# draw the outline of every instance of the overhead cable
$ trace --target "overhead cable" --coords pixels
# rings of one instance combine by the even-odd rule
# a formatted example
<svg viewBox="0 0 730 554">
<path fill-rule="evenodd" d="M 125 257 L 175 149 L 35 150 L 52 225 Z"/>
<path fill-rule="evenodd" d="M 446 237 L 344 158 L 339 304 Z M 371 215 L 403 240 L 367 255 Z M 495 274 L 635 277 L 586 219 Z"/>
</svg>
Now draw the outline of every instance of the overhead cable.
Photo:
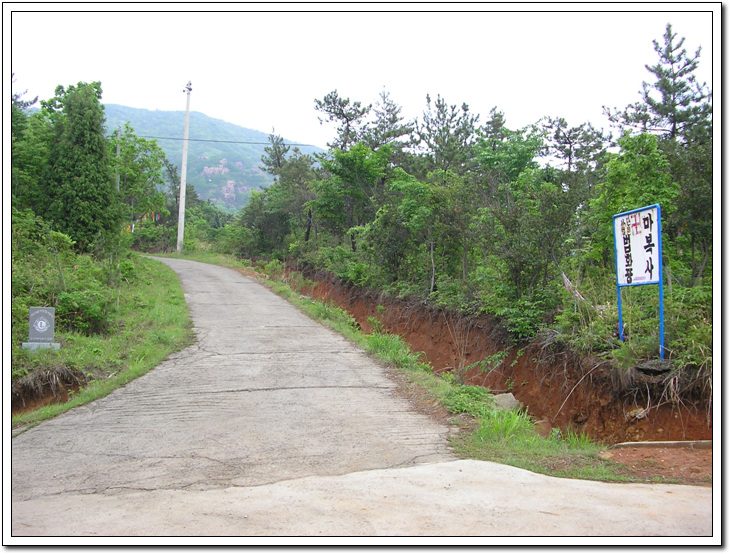
<svg viewBox="0 0 730 554">
<path fill-rule="evenodd" d="M 227 143 L 236 144 L 268 145 L 272 143 L 268 142 L 242 141 L 207 139 L 194 139 L 190 138 L 186 140 L 197 142 Z M 138 135 L 141 138 L 163 140 L 172 140 L 183 141 L 183 138 L 173 137 L 162 137 Z M 284 146 L 305 146 L 318 148 L 317 146 L 309 144 L 291 143 L 283 143 Z"/>
</svg>

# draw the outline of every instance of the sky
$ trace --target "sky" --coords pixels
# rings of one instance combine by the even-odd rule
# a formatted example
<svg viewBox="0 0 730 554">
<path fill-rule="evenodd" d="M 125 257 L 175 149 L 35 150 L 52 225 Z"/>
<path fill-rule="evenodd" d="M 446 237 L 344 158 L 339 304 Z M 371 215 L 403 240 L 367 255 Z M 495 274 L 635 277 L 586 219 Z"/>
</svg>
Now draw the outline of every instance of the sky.
<svg viewBox="0 0 730 554">
<path fill-rule="evenodd" d="M 336 89 L 341 97 L 375 106 L 383 90 L 400 106 L 405 120 L 423 116 L 427 94 L 458 106 L 465 102 L 484 124 L 493 106 L 504 113 L 508 129 L 520 128 L 547 116 L 565 118 L 571 126 L 588 122 L 608 130 L 602 106 L 622 108 L 638 100 L 643 81 L 654 82 L 645 66 L 658 60 L 651 41 L 662 43 L 666 24 L 670 22 L 690 55 L 702 46 L 698 78 L 713 88 L 713 61 L 719 77 L 720 31 L 719 3 L 583 4 L 389 4 L 385 5 L 283 4 L 144 4 L 144 11 L 130 11 L 130 4 L 41 4 L 3 3 L 4 93 L 15 74 L 14 92 L 28 91 L 24 99 L 51 99 L 57 86 L 96 81 L 102 82 L 103 102 L 153 110 L 186 110 L 185 83 L 192 82 L 190 109 L 241 126 L 283 136 L 287 141 L 324 147 L 336 137 L 333 123 L 320 124 L 314 101 Z"/>
</svg>

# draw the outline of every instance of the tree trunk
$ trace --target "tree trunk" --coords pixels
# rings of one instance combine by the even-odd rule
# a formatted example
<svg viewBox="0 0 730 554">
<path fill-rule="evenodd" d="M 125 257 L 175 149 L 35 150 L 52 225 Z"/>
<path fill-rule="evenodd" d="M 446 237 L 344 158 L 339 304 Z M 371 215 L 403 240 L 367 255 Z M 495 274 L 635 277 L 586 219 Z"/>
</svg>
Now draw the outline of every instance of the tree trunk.
<svg viewBox="0 0 730 554">
<path fill-rule="evenodd" d="M 430 293 L 434 292 L 435 284 L 435 274 L 436 272 L 434 256 L 434 241 L 430 239 L 430 255 L 432 270 L 431 282 L 430 289 Z"/>
<path fill-rule="evenodd" d="M 693 281 L 692 286 L 696 286 L 700 284 L 707 262 L 708 262 L 710 249 L 708 244 L 703 240 L 703 246 L 704 256 L 696 275 Z"/>
<path fill-rule="evenodd" d="M 311 229 L 312 225 L 312 212 L 311 207 L 308 211 L 307 218 L 307 225 L 305 233 L 305 243 L 308 243 L 310 236 Z"/>
<path fill-rule="evenodd" d="M 469 250 L 467 245 L 463 245 L 462 266 L 462 279 L 465 283 L 467 281 L 468 271 L 468 258 Z"/>
<path fill-rule="evenodd" d="M 666 265 L 666 260 L 663 260 L 662 264 L 664 268 L 666 275 L 667 279 L 668 289 L 670 295 L 672 294 L 673 286 L 672 282 L 671 273 L 667 264 Z"/>
</svg>

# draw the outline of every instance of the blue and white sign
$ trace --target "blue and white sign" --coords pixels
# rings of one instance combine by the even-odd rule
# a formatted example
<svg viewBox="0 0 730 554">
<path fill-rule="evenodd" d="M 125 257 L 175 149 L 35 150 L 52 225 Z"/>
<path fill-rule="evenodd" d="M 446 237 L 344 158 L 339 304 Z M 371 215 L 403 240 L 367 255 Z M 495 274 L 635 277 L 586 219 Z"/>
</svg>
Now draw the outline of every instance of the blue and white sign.
<svg viewBox="0 0 730 554">
<path fill-rule="evenodd" d="M 621 287 L 654 284 L 659 285 L 660 352 L 661 359 L 664 359 L 664 328 L 662 262 L 661 231 L 661 210 L 659 204 L 649 206 L 618 214 L 613 217 L 614 229 L 616 271 L 620 339 L 623 341 L 623 327 L 621 293 Z"/>
<path fill-rule="evenodd" d="M 658 284 L 661 279 L 661 274 L 659 270 L 661 257 L 660 209 L 659 205 L 655 205 L 614 216 L 614 234 L 616 249 L 616 257 L 617 279 L 620 286 L 651 284 Z"/>
</svg>

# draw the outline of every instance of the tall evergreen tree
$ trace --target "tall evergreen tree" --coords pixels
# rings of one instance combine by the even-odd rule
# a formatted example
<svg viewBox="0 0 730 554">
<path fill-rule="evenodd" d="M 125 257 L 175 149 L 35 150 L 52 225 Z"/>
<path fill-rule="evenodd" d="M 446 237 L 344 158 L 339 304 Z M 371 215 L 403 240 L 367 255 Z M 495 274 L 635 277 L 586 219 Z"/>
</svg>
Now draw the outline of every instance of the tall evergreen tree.
<svg viewBox="0 0 730 554">
<path fill-rule="evenodd" d="M 684 284 L 694 286 L 699 284 L 710 259 L 712 247 L 713 186 L 712 165 L 712 92 L 705 83 L 700 83 L 695 76 L 702 48 L 697 49 L 694 56 L 689 56 L 684 48 L 684 38 L 677 39 L 671 25 L 667 24 L 662 44 L 655 40 L 653 44 L 658 57 L 657 64 L 644 66 L 656 78 L 654 83 L 644 83 L 640 101 L 620 111 L 604 109 L 611 120 L 618 125 L 654 135 L 658 138 L 657 148 L 661 151 L 667 164 L 668 173 L 679 188 L 670 205 L 662 206 L 663 217 L 667 213 L 665 229 L 672 232 L 677 248 L 675 257 L 687 257 L 692 272 Z"/>
<path fill-rule="evenodd" d="M 48 197 L 50 201 L 47 215 L 61 232 L 68 234 L 82 251 L 88 251 L 99 236 L 119 230 L 121 218 L 121 203 L 115 190 L 110 161 L 108 140 L 105 135 L 103 107 L 100 103 L 101 87 L 100 82 L 88 83 L 79 82 L 77 86 L 71 86 L 66 90 L 60 86 L 56 89 L 56 97 L 46 105 L 56 111 L 53 115 L 54 139 L 49 155 L 50 165 Z"/>
<path fill-rule="evenodd" d="M 25 110 L 37 102 L 37 97 L 32 100 L 23 100 L 23 96 L 28 92 L 24 91 L 20 93 L 12 92 L 11 115 L 11 187 L 13 204 L 23 208 L 30 207 L 31 202 L 32 190 L 40 179 L 38 178 L 39 168 L 43 166 L 44 154 L 48 141 L 37 140 L 38 130 L 29 117 Z M 13 74 L 13 83 L 15 83 L 15 78 Z"/>
<path fill-rule="evenodd" d="M 672 32 L 672 24 L 667 24 L 662 45 L 654 39 L 653 46 L 660 59 L 656 64 L 644 66 L 656 79 L 654 83 L 644 82 L 641 93 L 641 101 L 629 106 L 623 111 L 604 109 L 613 122 L 645 132 L 657 134 L 664 138 L 686 142 L 697 138 L 708 137 L 711 132 L 712 94 L 705 83 L 699 83 L 694 75 L 699 63 L 701 47 L 697 49 L 694 57 L 689 57 L 683 46 L 685 38 L 677 39 L 677 34 Z"/>
<path fill-rule="evenodd" d="M 463 102 L 460 111 L 455 104 L 449 106 L 439 94 L 433 105 L 430 95 L 427 95 L 427 108 L 423 115 L 422 120 L 415 123 L 415 138 L 425 151 L 431 166 L 429 170 L 440 169 L 445 171 L 450 170 L 462 175 L 468 169 L 468 165 L 472 157 L 472 149 L 476 143 L 479 115 L 472 115 L 467 104 Z"/>
<path fill-rule="evenodd" d="M 283 139 L 280 135 L 275 135 L 273 128 L 271 133 L 268 138 L 271 145 L 264 148 L 265 153 L 261 158 L 263 165 L 262 169 L 275 177 L 279 174 L 286 161 L 286 156 L 290 148 L 287 144 L 286 146 Z"/>
<path fill-rule="evenodd" d="M 328 143 L 328 146 L 345 151 L 361 140 L 363 123 L 373 106 L 369 105 L 363 107 L 359 101 L 350 102 L 350 98 L 342 98 L 336 89 L 326 95 L 322 100 L 315 99 L 315 109 L 325 114 L 326 118 L 319 118 L 320 125 L 326 121 L 338 123 L 337 131 L 338 135 L 333 143 Z"/>
<path fill-rule="evenodd" d="M 405 122 L 401 114 L 401 107 L 390 98 L 390 93 L 382 90 L 379 100 L 373 110 L 376 120 L 365 131 L 364 141 L 373 151 L 388 143 L 393 150 L 394 157 L 398 159 L 403 158 L 399 154 L 411 145 L 411 135 L 414 129 L 413 122 Z"/>
</svg>

